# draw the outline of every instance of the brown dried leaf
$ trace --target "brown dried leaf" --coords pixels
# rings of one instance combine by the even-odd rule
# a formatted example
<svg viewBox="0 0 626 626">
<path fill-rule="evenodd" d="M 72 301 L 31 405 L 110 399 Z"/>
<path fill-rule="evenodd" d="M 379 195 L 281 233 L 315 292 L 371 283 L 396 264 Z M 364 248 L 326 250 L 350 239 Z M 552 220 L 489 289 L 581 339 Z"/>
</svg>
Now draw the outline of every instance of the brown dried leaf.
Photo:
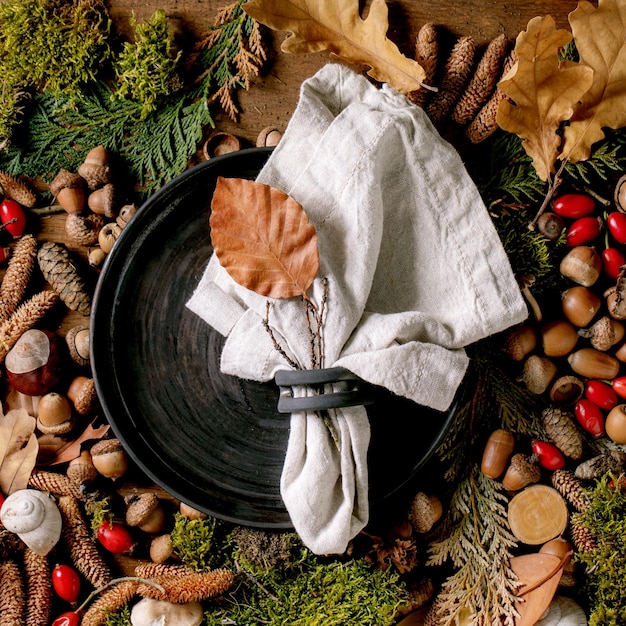
<svg viewBox="0 0 626 626">
<path fill-rule="evenodd" d="M 41 462 L 41 465 L 54 465 L 70 461 L 80 456 L 82 444 L 86 441 L 101 439 L 110 429 L 110 425 L 106 424 L 96 428 L 93 427 L 94 422 L 91 422 L 80 435 L 71 441 L 66 442 L 64 445 L 57 449 L 55 455 L 49 459 L 46 463 Z"/>
<path fill-rule="evenodd" d="M 597 8 L 587 1 L 579 2 L 578 7 L 568 16 L 581 62 L 593 69 L 593 82 L 590 88 L 582 98 L 582 102 L 573 115 L 569 126 L 565 129 L 563 153 L 572 162 L 589 159 L 591 148 L 594 143 L 604 138 L 603 127 L 617 129 L 626 126 L 626 107 L 624 106 L 626 74 L 626 4 L 619 0 L 600 0 Z"/>
<path fill-rule="evenodd" d="M 559 62 L 559 50 L 571 40 L 571 34 L 565 30 L 556 30 L 553 17 L 534 17 L 529 21 L 527 30 L 518 35 L 515 46 L 519 61 L 497 87 L 513 101 L 504 100 L 500 103 L 497 116 L 498 125 L 505 130 L 515 133 L 522 138 L 525 151 L 533 160 L 533 165 L 539 177 L 545 181 L 554 170 L 554 165 L 559 153 L 561 139 L 557 133 L 562 122 L 571 118 L 578 102 L 593 82 L 593 70 L 586 66 L 570 62 Z"/>
<path fill-rule="evenodd" d="M 36 419 L 28 414 L 25 409 L 9 410 L 6 415 L 0 415 L 0 490 L 4 495 L 8 495 L 20 489 L 26 488 L 28 480 L 35 465 L 38 451 L 38 443 L 35 435 Z"/>
<path fill-rule="evenodd" d="M 316 232 L 301 205 L 282 191 L 257 182 L 243 179 L 218 177 L 211 207 L 210 227 L 213 246 L 221 265 L 237 283 L 264 296 L 275 298 L 287 298 L 300 295 L 304 297 L 318 270 L 319 262 Z"/>
<path fill-rule="evenodd" d="M 552 600 L 556 591 L 563 572 L 562 562 L 560 558 L 551 554 L 536 553 L 513 557 L 509 563 L 523 586 L 518 590 L 518 594 L 522 596 L 523 600 L 516 603 L 515 607 L 520 614 L 515 621 L 516 626 L 533 626 L 545 611 Z"/>
<path fill-rule="evenodd" d="M 346 62 L 370 67 L 369 75 L 378 81 L 388 83 L 402 93 L 406 94 L 421 87 L 425 77 L 424 69 L 415 61 L 403 55 L 395 44 L 386 37 L 388 26 L 388 11 L 385 0 L 372 0 L 367 18 L 361 19 L 358 0 L 251 0 L 244 5 L 244 10 L 254 19 L 273 29 L 292 33 L 281 45 L 283 52 L 306 53 L 327 50 Z"/>
</svg>

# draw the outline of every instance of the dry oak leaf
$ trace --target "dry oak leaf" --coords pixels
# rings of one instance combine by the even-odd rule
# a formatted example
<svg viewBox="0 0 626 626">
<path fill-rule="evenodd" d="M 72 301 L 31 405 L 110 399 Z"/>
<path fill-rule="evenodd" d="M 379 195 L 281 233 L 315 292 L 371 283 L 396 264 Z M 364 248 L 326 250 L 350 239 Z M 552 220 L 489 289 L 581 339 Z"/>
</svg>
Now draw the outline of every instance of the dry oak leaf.
<svg viewBox="0 0 626 626">
<path fill-rule="evenodd" d="M 18 490 L 26 488 L 32 471 L 35 465 L 38 451 L 38 443 L 35 433 L 36 419 L 28 414 L 25 409 L 9 410 L 4 416 L 0 411 L 0 492 L 6 496 Z"/>
<path fill-rule="evenodd" d="M 372 0 L 366 19 L 361 19 L 358 0 L 251 0 L 244 5 L 244 11 L 254 19 L 272 29 L 292 33 L 282 42 L 281 49 L 289 53 L 307 53 L 328 50 L 332 55 L 352 64 L 369 66 L 368 74 L 377 81 L 387 83 L 404 95 L 421 87 L 426 75 L 423 68 L 414 60 L 403 55 L 395 44 L 386 35 L 388 28 L 388 10 L 385 0 Z"/>
<path fill-rule="evenodd" d="M 532 159 L 533 165 L 540 179 L 546 181 L 554 170 L 554 165 L 559 155 L 561 139 L 557 132 L 562 122 L 570 119 L 574 113 L 576 104 L 591 86 L 593 79 L 593 70 L 587 66 L 565 61 L 559 63 L 559 50 L 571 40 L 572 36 L 567 30 L 556 30 L 554 20 L 551 16 L 542 17 L 538 16 L 530 20 L 526 30 L 518 35 L 515 48 L 518 58 L 517 63 L 497 86 L 511 99 L 500 102 L 496 120 L 500 127 L 521 137 L 525 151 Z"/>
<path fill-rule="evenodd" d="M 306 292 L 316 275 L 319 265 L 316 232 L 302 206 L 284 192 L 270 186 L 245 179 L 218 177 L 212 201 L 210 223 L 212 244 L 220 264 L 237 283 L 264 296 L 274 298 L 307 297 Z"/>
<path fill-rule="evenodd" d="M 581 63 L 593 69 L 593 82 L 589 90 L 583 95 L 581 104 L 576 110 L 564 132 L 563 155 L 573 163 L 590 158 L 592 144 L 604 138 L 603 127 L 618 129 L 626 126 L 626 0 L 600 0 L 597 8 L 585 1 L 580 2 L 575 10 L 568 16 Z"/>
</svg>

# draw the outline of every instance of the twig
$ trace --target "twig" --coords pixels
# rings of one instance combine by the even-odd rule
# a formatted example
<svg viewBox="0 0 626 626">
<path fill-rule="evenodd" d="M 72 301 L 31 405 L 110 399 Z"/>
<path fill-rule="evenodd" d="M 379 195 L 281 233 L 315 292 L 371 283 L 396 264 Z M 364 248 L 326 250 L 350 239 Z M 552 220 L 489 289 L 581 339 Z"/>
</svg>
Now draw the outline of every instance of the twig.
<svg viewBox="0 0 626 626">
<path fill-rule="evenodd" d="M 274 595 L 255 577 L 250 573 L 241 567 L 238 561 L 235 562 L 236 569 L 238 573 L 243 573 L 247 577 L 264 593 L 270 598 L 274 601 L 280 605 L 284 604 Z"/>
<path fill-rule="evenodd" d="M 272 329 L 269 324 L 269 315 L 270 305 L 269 300 L 266 304 L 266 316 L 263 320 L 263 325 L 270 338 L 272 342 L 274 347 L 279 353 L 288 363 L 293 369 L 302 369 L 302 367 L 297 363 L 289 357 L 283 348 L 278 342 L 276 338 Z"/>
</svg>

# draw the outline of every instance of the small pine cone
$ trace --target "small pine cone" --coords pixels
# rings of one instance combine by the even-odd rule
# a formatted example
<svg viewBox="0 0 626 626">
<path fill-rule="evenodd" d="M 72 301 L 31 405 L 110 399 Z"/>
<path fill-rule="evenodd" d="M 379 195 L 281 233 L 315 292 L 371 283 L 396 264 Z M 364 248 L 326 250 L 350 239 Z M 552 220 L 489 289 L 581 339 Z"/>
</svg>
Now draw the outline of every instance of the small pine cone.
<svg viewBox="0 0 626 626">
<path fill-rule="evenodd" d="M 11 316 L 0 325 L 0 360 L 3 360 L 7 354 L 23 333 L 30 329 L 42 319 L 50 309 L 52 309 L 57 302 L 59 298 L 57 294 L 50 290 L 45 290 L 35 294 L 19 306 Z"/>
<path fill-rule="evenodd" d="M 91 298 L 84 281 L 70 257 L 69 249 L 62 244 L 54 242 L 44 242 L 39 249 L 37 256 L 39 267 L 44 277 L 68 308 L 84 315 L 89 315 L 91 307 Z"/>
<path fill-rule="evenodd" d="M 37 248 L 37 240 L 33 235 L 28 234 L 21 237 L 16 244 L 12 255 L 9 260 L 5 274 L 0 287 L 0 322 L 6 320 L 16 309 L 24 296 L 36 262 Z"/>
<path fill-rule="evenodd" d="M 0 623 L 4 626 L 23 626 L 24 622 L 25 599 L 23 583 L 20 569 L 17 563 L 11 559 L 0 563 Z"/>
<path fill-rule="evenodd" d="M 452 114 L 452 120 L 459 124 L 464 125 L 470 123 L 480 109 L 491 96 L 496 86 L 508 48 L 508 40 L 505 34 L 501 34 L 490 42 L 477 65 L 476 69 L 465 90 L 456 105 Z"/>
<path fill-rule="evenodd" d="M 7 530 L 0 524 L 0 561 L 13 558 L 19 553 L 23 551 L 26 547 L 22 540 L 14 533 Z"/>
<path fill-rule="evenodd" d="M 439 49 L 437 29 L 433 23 L 426 23 L 421 27 L 416 40 L 414 57 L 424 71 L 425 77 L 423 81 L 424 85 L 433 85 L 436 75 Z M 421 107 L 425 105 L 431 91 L 425 88 L 422 88 L 408 93 L 408 99 L 413 103 Z"/>
<path fill-rule="evenodd" d="M 7 196 L 25 207 L 32 208 L 36 202 L 36 195 L 30 185 L 25 179 L 16 177 L 4 171 L 0 171 L 0 191 Z"/>
<path fill-rule="evenodd" d="M 601 477 L 608 472 L 616 474 L 622 473 L 626 467 L 626 453 L 620 450 L 610 450 L 612 451 L 598 455 L 587 460 L 577 466 L 575 470 L 575 476 L 583 480 L 593 480 Z"/>
<path fill-rule="evenodd" d="M 479 111 L 476 116 L 467 127 L 465 134 L 471 143 L 477 144 L 489 138 L 498 129 L 497 118 L 497 113 L 500 103 L 507 98 L 506 94 L 496 87 L 496 89 L 492 95 Z M 504 62 L 502 74 L 500 80 L 512 69 L 517 60 L 517 54 L 514 49 L 509 54 Z"/>
<path fill-rule="evenodd" d="M 68 495 L 79 499 L 83 497 L 78 485 L 63 474 L 42 470 L 34 470 L 31 474 L 28 483 L 29 486 L 42 491 L 47 491 L 57 496 Z"/>
<path fill-rule="evenodd" d="M 582 436 L 569 412 L 559 407 L 547 407 L 542 413 L 542 420 L 544 428 L 548 436 L 561 451 L 567 456 L 575 460 L 579 460 L 582 456 L 583 448 Z"/>
<path fill-rule="evenodd" d="M 50 567 L 46 556 L 39 555 L 27 548 L 24 553 L 24 574 L 26 590 L 26 626 L 47 626 L 50 621 L 53 593 L 51 579 Z"/>
<path fill-rule="evenodd" d="M 142 562 L 137 565 L 134 571 L 136 576 L 141 578 L 150 579 L 163 576 L 184 576 L 195 571 L 183 565 L 175 564 L 167 564 L 163 563 L 159 564 L 151 562 Z"/>
<path fill-rule="evenodd" d="M 438 92 L 433 96 L 428 105 L 426 112 L 435 126 L 440 126 L 450 114 L 462 92 L 473 66 L 475 51 L 475 43 L 472 37 L 461 37 L 454 46 L 444 68 L 440 87 Z"/>
<path fill-rule="evenodd" d="M 572 471 L 563 468 L 557 470 L 552 473 L 551 480 L 553 486 L 573 507 L 579 511 L 587 510 L 590 505 L 591 501 L 589 493 L 583 484 L 581 479 L 577 478 Z"/>
<path fill-rule="evenodd" d="M 81 621 L 81 626 L 100 626 L 106 623 L 110 613 L 117 611 L 122 608 L 131 601 L 136 594 L 139 583 L 133 580 L 124 580 L 114 585 L 100 595 L 98 599 L 97 598 L 84 615 Z"/>
<path fill-rule="evenodd" d="M 152 580 L 164 588 L 166 592 L 162 592 L 157 588 L 144 582 L 139 585 L 137 592 L 140 596 L 181 604 L 192 602 L 197 602 L 222 595 L 233 585 L 235 579 L 232 571 L 224 569 L 217 569 L 212 571 L 200 572 L 191 572 L 183 576 L 177 575 L 167 575 L 156 577 Z"/>
<path fill-rule="evenodd" d="M 103 586 L 112 580 L 111 570 L 98 550 L 82 512 L 78 499 L 72 496 L 61 496 L 58 500 L 58 505 L 63 521 L 63 537 L 70 556 L 77 570 L 96 588 Z"/>
<path fill-rule="evenodd" d="M 597 542 L 591 530 L 582 524 L 581 513 L 573 513 L 570 517 L 569 529 L 572 542 L 574 546 L 579 553 L 584 553 L 589 552 L 597 548 Z"/>
</svg>

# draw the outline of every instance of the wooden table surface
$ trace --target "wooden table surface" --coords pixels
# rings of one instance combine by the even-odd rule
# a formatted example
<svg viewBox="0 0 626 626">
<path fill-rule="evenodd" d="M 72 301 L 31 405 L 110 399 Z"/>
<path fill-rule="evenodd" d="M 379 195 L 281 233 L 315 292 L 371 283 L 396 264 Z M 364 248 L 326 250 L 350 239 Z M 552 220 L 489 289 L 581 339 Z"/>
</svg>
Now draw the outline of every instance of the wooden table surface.
<svg viewBox="0 0 626 626">
<path fill-rule="evenodd" d="M 577 7 L 577 0 L 514 0 L 503 2 L 492 0 L 392 0 L 388 1 L 390 24 L 388 35 L 408 57 L 412 55 L 415 38 L 420 27 L 428 21 L 440 27 L 451 39 L 471 35 L 479 46 L 485 46 L 493 37 L 504 32 L 512 41 L 533 16 L 551 14 L 559 27 L 567 27 L 567 14 Z M 287 33 L 266 32 L 270 58 L 264 69 L 263 75 L 253 80 L 251 87 L 247 92 L 239 92 L 237 96 L 241 112 L 239 120 L 235 123 L 221 114 L 216 116 L 217 130 L 233 133 L 243 140 L 244 145 L 253 145 L 259 132 L 268 125 L 284 131 L 296 106 L 301 83 L 329 61 L 328 54 L 288 55 L 280 51 L 280 45 Z M 130 18 L 133 11 L 138 21 L 149 17 L 156 9 L 164 9 L 168 15 L 179 19 L 191 37 L 199 38 L 213 21 L 217 10 L 228 4 L 228 0 L 152 0 L 141 2 L 126 0 L 110 0 L 109 7 L 117 29 L 124 35 L 131 34 Z M 65 241 L 64 216 L 59 214 L 44 218 L 40 238 L 44 240 Z M 58 326 L 61 334 L 83 318 L 76 313 L 68 313 Z M 138 489 L 136 484 L 125 484 L 120 486 L 121 494 Z M 130 570 L 134 561 L 122 558 L 120 562 L 122 569 Z M 69 242 L 65 243 L 79 253 L 85 253 Z"/>
</svg>

